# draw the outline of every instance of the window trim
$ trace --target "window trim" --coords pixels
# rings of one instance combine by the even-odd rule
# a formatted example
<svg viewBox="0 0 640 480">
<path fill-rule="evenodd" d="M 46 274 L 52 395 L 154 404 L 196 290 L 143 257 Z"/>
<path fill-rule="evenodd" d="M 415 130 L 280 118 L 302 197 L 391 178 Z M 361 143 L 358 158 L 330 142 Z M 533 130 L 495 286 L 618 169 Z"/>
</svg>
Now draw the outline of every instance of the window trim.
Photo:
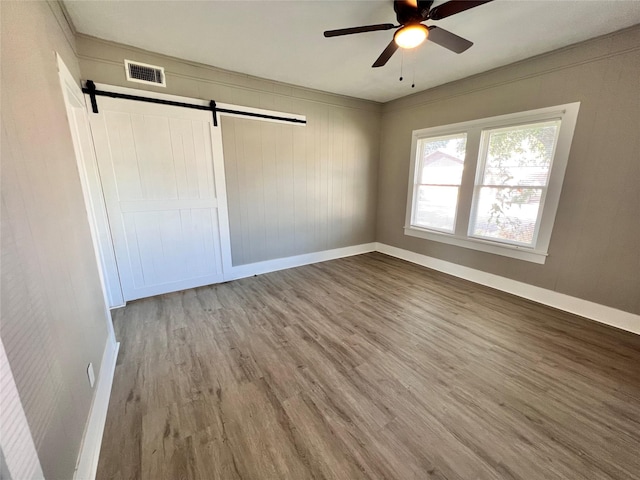
<svg viewBox="0 0 640 480">
<path fill-rule="evenodd" d="M 412 140 L 409 177 L 404 231 L 406 235 L 541 264 L 545 263 L 558 206 L 563 182 L 580 106 L 580 101 L 555 106 L 458 123 L 416 130 L 412 131 Z M 543 201 L 540 206 L 540 219 L 536 226 L 536 237 L 533 246 L 527 246 L 490 240 L 471 236 L 470 232 L 476 184 L 481 153 L 483 131 L 560 119 L 561 121 L 548 181 Z M 421 139 L 467 133 L 466 153 L 463 173 L 455 215 L 454 232 L 450 233 L 412 225 L 417 188 L 418 164 L 420 160 L 416 158 L 418 141 Z"/>
</svg>

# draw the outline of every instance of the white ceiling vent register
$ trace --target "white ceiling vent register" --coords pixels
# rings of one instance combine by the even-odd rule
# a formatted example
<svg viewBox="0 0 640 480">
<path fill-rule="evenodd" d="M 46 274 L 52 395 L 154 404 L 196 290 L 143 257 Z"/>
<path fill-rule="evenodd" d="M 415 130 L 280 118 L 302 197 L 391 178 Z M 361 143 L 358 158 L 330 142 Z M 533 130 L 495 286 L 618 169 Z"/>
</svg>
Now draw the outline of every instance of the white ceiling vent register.
<svg viewBox="0 0 640 480">
<path fill-rule="evenodd" d="M 166 87 L 166 82 L 163 67 L 156 66 L 128 60 L 125 59 L 125 67 L 126 77 L 128 81 Z"/>
</svg>

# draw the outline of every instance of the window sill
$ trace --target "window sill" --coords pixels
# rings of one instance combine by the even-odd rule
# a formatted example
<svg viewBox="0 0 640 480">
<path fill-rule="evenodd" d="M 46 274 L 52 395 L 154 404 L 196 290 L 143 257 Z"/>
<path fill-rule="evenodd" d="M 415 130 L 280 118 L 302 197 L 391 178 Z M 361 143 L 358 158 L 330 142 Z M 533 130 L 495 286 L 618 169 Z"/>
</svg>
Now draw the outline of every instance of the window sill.
<svg viewBox="0 0 640 480">
<path fill-rule="evenodd" d="M 451 234 L 440 233 L 424 229 L 417 227 L 412 226 L 403 228 L 405 235 L 421 238 L 475 250 L 494 254 L 531 262 L 539 264 L 544 264 L 548 255 L 546 252 L 538 251 L 529 248 L 510 245 L 504 245 L 467 237 L 458 237 Z"/>
</svg>

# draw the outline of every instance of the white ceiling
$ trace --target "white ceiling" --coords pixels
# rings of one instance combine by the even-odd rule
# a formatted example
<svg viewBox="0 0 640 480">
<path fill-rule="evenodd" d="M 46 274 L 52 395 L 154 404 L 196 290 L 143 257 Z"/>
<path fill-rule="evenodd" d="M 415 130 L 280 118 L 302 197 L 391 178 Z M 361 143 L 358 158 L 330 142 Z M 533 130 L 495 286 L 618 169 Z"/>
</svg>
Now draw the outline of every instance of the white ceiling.
<svg viewBox="0 0 640 480">
<path fill-rule="evenodd" d="M 394 31 L 380 31 L 334 38 L 323 38 L 324 30 L 379 23 L 397 23 L 391 0 L 275 1 L 271 0 L 235 1 L 63 1 L 78 32 L 145 49 L 242 73 L 344 95 L 383 102 L 640 23 L 640 0 L 498 0 L 436 22 L 426 22 L 449 30 L 476 43 L 467 51 L 458 55 L 430 42 L 403 54 L 399 50 L 384 67 L 374 69 L 370 66 L 390 41 Z M 404 66 L 404 82 L 399 81 L 401 62 Z"/>
</svg>

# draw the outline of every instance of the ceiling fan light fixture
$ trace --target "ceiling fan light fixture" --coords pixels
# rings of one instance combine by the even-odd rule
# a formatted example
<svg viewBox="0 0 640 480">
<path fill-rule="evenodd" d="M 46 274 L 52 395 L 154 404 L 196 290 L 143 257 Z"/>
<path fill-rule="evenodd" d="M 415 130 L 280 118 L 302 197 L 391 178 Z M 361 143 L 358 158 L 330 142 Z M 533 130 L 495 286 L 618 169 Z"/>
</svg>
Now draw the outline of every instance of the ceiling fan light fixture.
<svg viewBox="0 0 640 480">
<path fill-rule="evenodd" d="M 403 27 L 396 31 L 394 35 L 394 40 L 397 45 L 402 48 L 409 49 L 414 48 L 423 43 L 427 39 L 429 31 L 427 27 L 421 24 L 411 24 Z"/>
</svg>

